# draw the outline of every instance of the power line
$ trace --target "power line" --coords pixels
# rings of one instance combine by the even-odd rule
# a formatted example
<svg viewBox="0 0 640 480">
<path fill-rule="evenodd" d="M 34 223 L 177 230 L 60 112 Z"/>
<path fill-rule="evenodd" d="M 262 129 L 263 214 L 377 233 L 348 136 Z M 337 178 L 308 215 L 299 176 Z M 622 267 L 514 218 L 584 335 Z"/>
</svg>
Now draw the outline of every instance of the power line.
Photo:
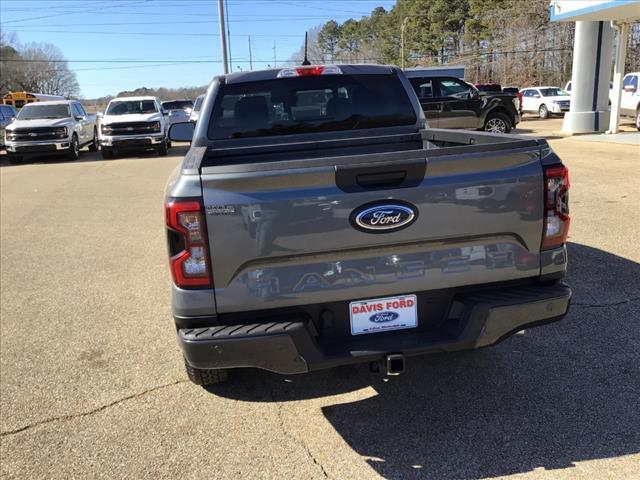
<svg viewBox="0 0 640 480">
<path fill-rule="evenodd" d="M 71 60 L 61 59 L 23 59 L 7 58 L 9 59 L 0 58 L 0 62 L 25 63 L 137 63 L 156 63 L 159 61 L 177 63 L 210 63 L 213 61 L 220 61 L 218 60 L 198 60 L 176 59 L 159 59 L 149 60 L 127 59 L 118 60 L 108 59 L 104 60 L 86 59 Z M 210 56 L 206 56 L 206 58 L 211 58 Z"/>
<path fill-rule="evenodd" d="M 4 24 L 13 23 L 40 19 L 44 19 L 62 16 L 71 14 L 86 13 L 103 12 L 103 9 L 96 10 L 92 8 L 88 10 L 82 10 L 74 12 L 60 12 L 44 16 L 27 18 L 28 19 L 21 19 L 11 20 L 1 23 Z M 152 0 L 140 0 L 125 4 L 121 6 L 133 6 L 149 2 Z M 99 7 L 99 4 L 94 5 Z"/>
<path fill-rule="evenodd" d="M 80 34 L 87 35 L 91 34 L 106 35 L 117 35 L 122 36 L 126 35 L 141 36 L 177 36 L 182 37 L 186 36 L 205 37 L 216 37 L 216 34 L 206 33 L 175 33 L 167 32 L 169 33 L 161 32 L 113 32 L 91 31 L 71 31 L 49 30 L 40 30 L 36 31 L 24 30 L 12 30 L 15 32 L 26 33 L 48 33 L 71 34 Z"/>
<path fill-rule="evenodd" d="M 90 26 L 109 26 L 132 25 L 142 26 L 149 25 L 196 24 L 213 24 L 217 23 L 217 15 L 210 20 L 167 21 L 151 22 L 147 21 L 143 22 L 139 21 L 131 22 L 118 22 L 96 23 L 92 22 Z M 272 21 L 270 18 L 287 20 L 294 19 L 324 19 L 328 17 L 324 16 L 294 15 L 289 15 L 285 17 L 281 15 L 234 15 L 234 18 L 238 17 L 242 18 L 242 22 L 264 21 Z M 73 29 L 74 25 L 61 25 L 39 24 L 29 24 L 27 25 L 15 25 L 10 28 L 15 28 L 34 27 L 34 28 L 51 26 L 60 27 L 67 26 Z M 239 21 L 234 19 L 234 22 Z"/>
<path fill-rule="evenodd" d="M 244 18 L 231 20 L 231 23 L 242 23 L 267 22 L 271 23 L 310 20 L 324 20 L 328 17 L 322 16 L 290 16 L 286 17 L 278 16 L 271 18 Z M 186 24 L 213 24 L 217 23 L 217 16 L 208 21 L 181 21 L 159 22 L 120 22 L 98 23 L 92 23 L 91 26 L 118 26 L 122 25 L 133 26 L 159 25 Z M 12 31 L 30 32 L 37 33 L 42 33 L 38 30 L 30 30 L 30 28 L 36 28 L 53 26 L 58 27 L 62 25 L 34 24 L 23 25 L 11 25 Z M 202 17 L 202 14 L 193 14 L 192 16 Z M 73 31 L 58 31 L 60 32 L 73 33 Z M 22 30 L 25 28 L 29 28 L 29 30 Z M 340 19 L 342 17 L 333 17 Z M 81 34 L 86 32 L 77 32 Z M 0 24 L 5 25 L 1 21 Z"/>
</svg>

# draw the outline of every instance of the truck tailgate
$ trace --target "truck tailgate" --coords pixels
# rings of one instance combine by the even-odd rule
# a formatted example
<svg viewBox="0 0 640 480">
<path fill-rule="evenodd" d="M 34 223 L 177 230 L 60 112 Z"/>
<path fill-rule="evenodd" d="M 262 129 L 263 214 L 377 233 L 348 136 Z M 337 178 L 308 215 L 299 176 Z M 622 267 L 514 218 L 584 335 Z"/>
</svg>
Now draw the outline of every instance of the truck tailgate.
<svg viewBox="0 0 640 480">
<path fill-rule="evenodd" d="M 540 269 L 540 247 L 543 225 L 543 176 L 540 160 L 540 147 L 533 142 L 511 148 L 476 146 L 290 160 L 275 162 L 237 163 L 202 167 L 201 176 L 217 309 L 219 313 L 226 313 L 338 301 L 364 299 L 436 289 L 510 280 L 539 275 Z M 354 226 L 353 212 L 372 202 L 385 202 L 409 205 L 417 216 L 407 228 L 385 233 L 361 230 Z"/>
</svg>

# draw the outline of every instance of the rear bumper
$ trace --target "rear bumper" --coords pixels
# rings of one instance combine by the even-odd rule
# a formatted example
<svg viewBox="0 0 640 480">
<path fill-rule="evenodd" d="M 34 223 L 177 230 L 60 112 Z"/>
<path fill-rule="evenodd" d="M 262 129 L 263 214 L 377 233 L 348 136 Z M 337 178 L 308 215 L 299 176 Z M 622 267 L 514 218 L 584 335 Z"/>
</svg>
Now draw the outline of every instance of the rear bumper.
<svg viewBox="0 0 640 480">
<path fill-rule="evenodd" d="M 196 368 L 214 368 L 253 367 L 284 374 L 301 373 L 345 364 L 375 361 L 390 353 L 401 353 L 408 356 L 478 348 L 494 344 L 522 329 L 561 320 L 568 311 L 571 295 L 570 287 L 562 284 L 534 287 L 516 287 L 463 295 L 456 299 L 455 317 L 452 310 L 449 319 L 436 331 L 418 329 L 345 337 L 328 341 L 322 339 L 317 333 L 313 323 L 303 318 L 282 320 L 275 318 L 259 323 L 178 329 L 178 340 L 188 364 Z"/>
</svg>

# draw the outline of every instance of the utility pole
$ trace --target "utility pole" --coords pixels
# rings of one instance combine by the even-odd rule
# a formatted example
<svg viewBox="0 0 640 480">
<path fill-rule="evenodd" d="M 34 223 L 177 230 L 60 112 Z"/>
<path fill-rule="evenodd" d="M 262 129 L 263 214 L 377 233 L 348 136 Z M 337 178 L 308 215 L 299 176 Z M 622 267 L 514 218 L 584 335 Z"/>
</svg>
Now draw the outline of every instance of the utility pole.
<svg viewBox="0 0 640 480">
<path fill-rule="evenodd" d="M 273 48 L 274 54 L 274 68 L 277 68 L 277 58 L 276 51 L 276 42 L 274 39 L 274 44 Z"/>
<path fill-rule="evenodd" d="M 218 10 L 219 20 L 221 49 L 223 66 L 223 70 L 224 74 L 229 74 L 229 68 L 227 56 L 227 48 L 225 26 L 224 7 L 223 0 L 218 0 Z"/>
<path fill-rule="evenodd" d="M 401 25 L 401 68 L 404 69 L 405 67 L 405 55 L 404 50 L 405 41 L 404 41 L 406 25 L 410 18 L 411 17 L 405 17 L 402 22 Z"/>
<path fill-rule="evenodd" d="M 227 30 L 227 34 L 228 54 L 229 68 L 232 73 L 233 71 L 233 65 L 231 51 L 231 43 L 230 26 L 228 8 L 228 1 L 224 3 L 225 7 L 226 25 Z"/>
<path fill-rule="evenodd" d="M 252 58 L 251 41 L 251 37 L 249 34 L 248 38 L 249 56 L 249 62 L 250 70 L 252 70 Z"/>
</svg>

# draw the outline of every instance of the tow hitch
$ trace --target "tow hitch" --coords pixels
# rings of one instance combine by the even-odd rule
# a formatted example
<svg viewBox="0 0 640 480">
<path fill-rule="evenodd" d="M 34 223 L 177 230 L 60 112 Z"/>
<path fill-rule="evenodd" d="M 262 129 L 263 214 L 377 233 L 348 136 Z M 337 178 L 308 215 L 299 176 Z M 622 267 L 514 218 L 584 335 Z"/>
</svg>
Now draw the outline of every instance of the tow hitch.
<svg viewBox="0 0 640 480">
<path fill-rule="evenodd" d="M 387 354 L 384 358 L 376 362 L 371 362 L 370 367 L 370 371 L 390 376 L 397 376 L 404 372 L 405 366 L 405 359 L 403 354 Z"/>
</svg>

